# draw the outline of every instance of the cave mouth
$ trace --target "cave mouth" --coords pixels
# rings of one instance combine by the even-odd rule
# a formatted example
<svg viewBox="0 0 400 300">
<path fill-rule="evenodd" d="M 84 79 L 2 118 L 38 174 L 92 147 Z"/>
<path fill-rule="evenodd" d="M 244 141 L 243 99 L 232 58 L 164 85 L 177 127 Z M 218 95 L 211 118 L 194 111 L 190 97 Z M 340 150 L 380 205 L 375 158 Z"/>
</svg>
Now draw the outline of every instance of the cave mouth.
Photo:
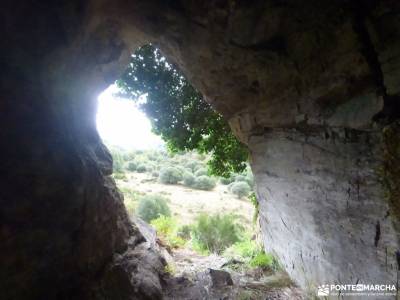
<svg viewBox="0 0 400 300">
<path fill-rule="evenodd" d="M 152 122 L 144 112 L 151 93 L 137 92 L 133 95 L 125 93 L 132 90 L 127 79 L 122 77 L 99 95 L 96 122 L 98 133 L 112 155 L 113 163 L 112 177 L 123 196 L 123 202 L 130 221 L 137 226 L 148 244 L 159 252 L 166 262 L 164 270 L 171 278 L 185 278 L 196 281 L 196 288 L 183 288 L 180 292 L 185 297 L 207 285 L 203 278 L 205 274 L 211 278 L 211 282 L 223 280 L 223 286 L 231 286 L 230 295 L 235 297 L 248 296 L 263 296 L 264 290 L 269 288 L 271 279 L 283 289 L 293 286 L 275 254 L 265 252 L 260 227 L 254 177 L 248 162 L 241 172 L 231 172 L 226 176 L 218 176 L 212 173 L 209 164 L 213 154 L 209 152 L 190 150 L 171 151 L 161 137 L 154 134 L 154 119 L 158 120 L 164 116 L 153 116 Z M 169 86 L 168 77 L 164 76 L 156 82 L 148 73 L 143 81 L 143 87 L 158 91 L 164 86 Z M 156 67 L 143 68 L 151 62 L 140 61 L 141 69 L 132 71 L 133 61 L 125 72 L 137 82 L 142 78 L 140 72 L 157 72 Z M 185 83 L 171 89 L 178 94 L 171 97 L 169 101 L 181 101 L 178 89 L 189 85 L 186 78 L 174 74 L 171 78 Z M 165 64 L 167 72 L 176 72 L 165 57 L 154 57 Z M 170 126 L 187 116 L 184 112 L 179 116 L 172 116 Z M 245 290 L 253 285 L 260 285 L 250 293 Z M 243 280 L 247 283 L 241 287 L 238 283 Z M 224 288 L 217 288 L 217 295 Z M 207 132 L 203 129 L 202 134 L 206 136 Z"/>
<path fill-rule="evenodd" d="M 150 41 L 158 41 L 162 50 L 180 66 L 194 84 L 226 119 L 236 134 L 251 150 L 251 165 L 256 179 L 264 246 L 278 254 L 284 267 L 296 283 L 315 294 L 319 285 L 338 283 L 396 283 L 399 267 L 399 223 L 400 151 L 398 111 L 399 81 L 400 1 L 357 1 L 355 5 L 344 5 L 339 1 L 315 5 L 317 1 L 255 1 L 245 5 L 242 1 L 212 1 L 208 2 L 180 1 L 63 1 L 29 1 L 4 3 L 0 12 L 5 26 L 1 26 L 4 47 L 0 48 L 1 82 L 1 117 L 2 163 L 2 187 L 0 191 L 0 289 L 4 299 L 162 299 L 164 263 L 145 242 L 144 234 L 130 220 L 112 175 L 112 157 L 97 134 L 94 119 L 97 94 L 117 78 L 126 64 L 132 49 Z"/>
</svg>

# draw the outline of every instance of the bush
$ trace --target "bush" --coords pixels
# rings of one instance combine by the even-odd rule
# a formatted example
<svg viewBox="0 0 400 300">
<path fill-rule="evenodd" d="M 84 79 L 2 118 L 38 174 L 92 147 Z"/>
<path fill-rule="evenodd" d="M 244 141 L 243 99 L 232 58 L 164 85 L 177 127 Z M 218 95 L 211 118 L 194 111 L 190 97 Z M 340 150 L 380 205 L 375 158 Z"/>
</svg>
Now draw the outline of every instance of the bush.
<svg viewBox="0 0 400 300">
<path fill-rule="evenodd" d="M 182 166 L 177 165 L 176 167 L 175 165 L 176 170 L 177 168 L 178 170 L 181 174 L 183 174 L 188 171 L 191 171 L 186 168 Z"/>
<path fill-rule="evenodd" d="M 235 181 L 238 182 L 242 182 L 246 181 L 246 176 L 244 175 L 239 175 L 241 174 L 235 176 Z"/>
<path fill-rule="evenodd" d="M 232 215 L 218 215 L 220 214 L 213 215 L 201 214 L 196 220 L 196 221 L 192 228 L 192 236 L 193 240 L 201 250 L 217 253 L 219 254 L 228 247 L 240 240 L 243 229 L 236 221 L 236 218 Z"/>
<path fill-rule="evenodd" d="M 158 235 L 159 234 L 166 236 L 170 234 L 174 231 L 176 227 L 176 223 L 173 218 L 169 217 L 169 216 L 162 215 L 155 219 L 154 218 L 151 222 L 151 224 L 156 230 Z"/>
<path fill-rule="evenodd" d="M 147 169 L 145 164 L 139 164 L 136 169 L 136 170 L 138 173 L 142 173 L 146 172 Z"/>
<path fill-rule="evenodd" d="M 230 258 L 235 258 L 239 260 L 244 262 L 246 267 L 250 267 L 255 268 L 255 267 L 266 268 L 270 268 L 276 271 L 280 268 L 278 261 L 273 255 L 264 252 L 263 247 L 254 240 L 251 241 L 249 237 L 242 241 L 238 242 L 234 244 L 230 247 L 225 250 L 223 256 Z"/>
<path fill-rule="evenodd" d="M 170 216 L 171 214 L 170 210 L 167 203 L 168 199 L 160 195 L 155 194 L 151 195 L 146 195 L 141 198 L 138 205 L 137 210 L 137 215 L 146 222 L 150 222 L 155 219 L 161 216 L 161 215 L 166 216 Z"/>
<path fill-rule="evenodd" d="M 168 216 L 164 216 L 162 215 L 159 217 L 150 222 L 152 226 L 154 226 L 157 232 L 161 239 L 167 243 L 170 247 L 175 248 L 183 246 L 185 244 L 185 240 L 181 237 L 177 235 L 176 229 L 177 227 L 176 223 L 174 219 Z"/>
<path fill-rule="evenodd" d="M 203 176 L 208 175 L 207 169 L 203 168 L 198 169 L 195 173 L 194 172 L 195 176 L 199 177 L 197 176 Z"/>
<path fill-rule="evenodd" d="M 183 175 L 183 184 L 186 186 L 191 187 L 193 186 L 195 182 L 195 178 L 193 174 L 188 172 L 185 172 Z"/>
<path fill-rule="evenodd" d="M 206 190 L 212 190 L 216 185 L 215 181 L 211 178 L 207 176 L 201 176 L 197 178 L 196 178 L 194 183 L 193 186 L 195 189 Z"/>
<path fill-rule="evenodd" d="M 137 165 L 134 161 L 130 161 L 129 163 L 128 161 L 128 165 L 127 169 L 130 171 L 136 171 L 137 167 Z"/>
<path fill-rule="evenodd" d="M 224 185 L 227 185 L 232 183 L 233 181 L 234 183 L 234 178 L 231 176 L 227 178 L 223 177 L 220 178 L 220 183 Z"/>
<path fill-rule="evenodd" d="M 191 237 L 191 231 L 192 229 L 190 225 L 184 225 L 180 227 L 177 232 L 177 236 L 185 240 L 189 240 Z"/>
<path fill-rule="evenodd" d="M 182 176 L 180 172 L 177 168 L 172 167 L 168 167 L 161 170 L 159 176 L 160 182 L 166 184 L 175 184 L 182 180 Z"/>
<path fill-rule="evenodd" d="M 251 189 L 247 182 L 234 182 L 230 188 L 230 191 L 234 194 L 238 196 L 238 198 L 241 198 L 248 195 L 250 193 Z"/>
<path fill-rule="evenodd" d="M 238 257 L 241 259 L 252 258 L 262 251 L 262 247 L 258 245 L 255 240 L 250 240 L 249 238 L 245 240 L 235 243 L 224 252 L 224 256 L 233 257 Z"/>
<path fill-rule="evenodd" d="M 250 265 L 251 267 L 255 267 L 266 268 L 273 267 L 274 263 L 274 258 L 272 255 L 264 253 L 265 252 L 260 252 L 250 260 Z"/>
<path fill-rule="evenodd" d="M 191 161 L 189 162 L 184 166 L 189 169 L 193 172 L 195 172 L 199 167 L 199 163 L 195 161 Z"/>
<path fill-rule="evenodd" d="M 152 177 L 157 178 L 159 177 L 159 172 L 155 171 L 152 172 Z"/>
</svg>

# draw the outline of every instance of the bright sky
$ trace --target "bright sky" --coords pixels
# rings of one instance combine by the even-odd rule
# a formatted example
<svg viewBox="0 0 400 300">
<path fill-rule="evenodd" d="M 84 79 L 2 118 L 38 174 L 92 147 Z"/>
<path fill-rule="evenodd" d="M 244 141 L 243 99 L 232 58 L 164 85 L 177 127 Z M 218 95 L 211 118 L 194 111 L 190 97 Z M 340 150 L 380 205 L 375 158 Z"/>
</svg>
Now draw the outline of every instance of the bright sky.
<svg viewBox="0 0 400 300">
<path fill-rule="evenodd" d="M 151 132 L 151 123 L 144 113 L 137 108 L 132 100 L 117 97 L 113 95 L 117 90 L 116 85 L 112 85 L 98 96 L 97 127 L 99 133 L 103 140 L 112 145 L 116 145 L 129 150 L 138 149 L 144 150 L 151 149 L 157 149 L 163 146 L 164 144 L 160 137 Z"/>
</svg>

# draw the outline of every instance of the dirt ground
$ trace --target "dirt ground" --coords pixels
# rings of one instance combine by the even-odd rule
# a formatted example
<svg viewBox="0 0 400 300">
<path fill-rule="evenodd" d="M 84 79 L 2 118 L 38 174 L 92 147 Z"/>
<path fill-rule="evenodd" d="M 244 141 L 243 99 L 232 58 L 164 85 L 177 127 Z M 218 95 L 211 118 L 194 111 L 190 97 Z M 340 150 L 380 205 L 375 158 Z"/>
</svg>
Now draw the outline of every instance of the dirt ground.
<svg viewBox="0 0 400 300">
<path fill-rule="evenodd" d="M 228 191 L 227 186 L 219 184 L 211 191 L 205 191 L 192 189 L 179 184 L 177 185 L 167 185 L 159 183 L 157 179 L 153 178 L 150 174 L 144 173 L 140 173 L 126 172 L 127 181 L 117 180 L 119 188 L 127 188 L 142 193 L 158 193 L 163 195 L 170 199 L 169 205 L 172 213 L 178 219 L 181 224 L 191 224 L 198 214 L 203 212 L 208 214 L 215 213 L 232 213 L 241 217 L 243 221 L 242 225 L 248 227 L 252 226 L 252 222 L 254 210 L 253 206 L 247 198 L 239 199 Z"/>
</svg>

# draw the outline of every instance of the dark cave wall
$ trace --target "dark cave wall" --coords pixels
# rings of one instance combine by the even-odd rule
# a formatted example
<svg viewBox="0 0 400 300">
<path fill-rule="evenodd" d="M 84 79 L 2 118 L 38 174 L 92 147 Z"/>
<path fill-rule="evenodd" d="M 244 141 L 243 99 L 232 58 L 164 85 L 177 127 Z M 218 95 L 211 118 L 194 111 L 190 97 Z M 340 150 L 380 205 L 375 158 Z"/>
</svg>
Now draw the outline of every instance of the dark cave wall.
<svg viewBox="0 0 400 300">
<path fill-rule="evenodd" d="M 148 260 L 138 229 L 128 221 L 121 198 L 111 178 L 111 158 L 99 139 L 94 122 L 96 96 L 121 73 L 130 53 L 144 42 L 153 42 L 176 64 L 219 112 L 228 119 L 234 132 L 250 149 L 252 167 L 256 178 L 265 247 L 277 254 L 293 279 L 306 289 L 320 284 L 380 281 L 393 282 L 397 266 L 394 254 L 398 248 L 398 157 L 398 106 L 400 66 L 400 9 L 398 1 L 244 1 L 92 1 L 34 2 L 4 3 L 0 12 L 3 46 L 0 50 L 1 77 L 0 130 L 3 181 L 0 191 L 0 259 L 0 287 L 7 299 L 69 298 L 96 299 L 155 299 L 161 296 L 160 270 L 163 263 L 157 258 Z"/>
<path fill-rule="evenodd" d="M 108 64 L 121 57 L 123 48 L 114 27 L 104 26 L 92 31 L 86 31 L 89 3 L 79 1 L 41 1 L 26 1 L 18 3 L 2 3 L 1 13 L 3 46 L 0 51 L 0 64 L 3 72 L 0 77 L 1 97 L 0 137 L 2 141 L 1 153 L 3 157 L 1 165 L 0 212 L 0 299 L 157 299 L 161 297 L 161 288 L 158 275 L 162 272 L 162 259 L 148 249 L 142 249 L 143 237 L 135 225 L 130 222 L 124 207 L 122 197 L 110 176 L 112 172 L 112 158 L 100 139 L 95 126 L 96 102 L 97 95 L 115 78 L 115 70 L 119 68 L 118 63 L 114 63 L 111 69 Z M 152 258 L 150 262 L 146 259 L 147 251 Z"/>
</svg>

